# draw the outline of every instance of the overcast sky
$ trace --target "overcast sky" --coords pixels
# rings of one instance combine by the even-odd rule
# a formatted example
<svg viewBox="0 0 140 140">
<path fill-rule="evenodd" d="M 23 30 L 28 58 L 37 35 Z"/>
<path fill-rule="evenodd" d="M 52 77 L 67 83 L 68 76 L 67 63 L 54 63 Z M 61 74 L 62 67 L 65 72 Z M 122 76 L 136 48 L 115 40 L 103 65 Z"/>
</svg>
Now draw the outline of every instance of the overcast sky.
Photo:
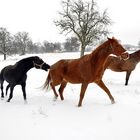
<svg viewBox="0 0 140 140">
<path fill-rule="evenodd" d="M 37 42 L 37 41 L 41 41 L 46 40 L 54 42 L 55 41 L 63 41 L 65 37 L 64 35 L 60 35 L 59 32 L 58 28 L 54 25 L 53 21 L 55 20 L 58 15 L 58 12 L 61 8 L 61 0 L 0 0 L 0 27 L 5 27 L 10 33 L 14 34 L 18 32 L 19 31 L 24 31 L 28 32 L 32 39 Z M 130 44 L 137 45 L 139 40 L 140 40 L 140 15 L 139 17 L 140 9 L 140 0 L 96 0 L 97 4 L 101 11 L 108 9 L 108 13 L 113 22 L 114 22 L 110 29 L 111 29 L 112 35 L 110 36 L 113 36 L 117 38 L 122 41 L 123 44 Z"/>
</svg>

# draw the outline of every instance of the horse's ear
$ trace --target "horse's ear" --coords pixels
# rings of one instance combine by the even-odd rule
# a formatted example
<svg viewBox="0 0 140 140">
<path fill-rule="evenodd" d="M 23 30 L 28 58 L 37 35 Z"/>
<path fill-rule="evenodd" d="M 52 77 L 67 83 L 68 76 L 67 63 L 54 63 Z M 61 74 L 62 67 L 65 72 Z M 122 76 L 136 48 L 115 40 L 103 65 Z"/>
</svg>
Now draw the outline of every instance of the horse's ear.
<svg viewBox="0 0 140 140">
<path fill-rule="evenodd" d="M 108 40 L 111 40 L 111 38 L 107 37 Z"/>
</svg>

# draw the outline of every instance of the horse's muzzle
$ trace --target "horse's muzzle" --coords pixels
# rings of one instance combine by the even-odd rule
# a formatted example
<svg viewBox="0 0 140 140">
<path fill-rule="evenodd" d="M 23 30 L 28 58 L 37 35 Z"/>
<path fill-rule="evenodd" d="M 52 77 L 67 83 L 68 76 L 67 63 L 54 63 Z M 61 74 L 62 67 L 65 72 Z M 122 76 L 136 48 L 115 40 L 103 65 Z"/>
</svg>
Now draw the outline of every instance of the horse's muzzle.
<svg viewBox="0 0 140 140">
<path fill-rule="evenodd" d="M 125 52 L 121 54 L 121 58 L 124 60 L 130 59 L 129 58 L 129 53 L 127 52 Z"/>
<path fill-rule="evenodd" d="M 50 65 L 49 65 L 45 63 L 44 63 L 41 68 L 42 69 L 46 71 L 48 71 L 49 68 L 50 70 Z"/>
</svg>

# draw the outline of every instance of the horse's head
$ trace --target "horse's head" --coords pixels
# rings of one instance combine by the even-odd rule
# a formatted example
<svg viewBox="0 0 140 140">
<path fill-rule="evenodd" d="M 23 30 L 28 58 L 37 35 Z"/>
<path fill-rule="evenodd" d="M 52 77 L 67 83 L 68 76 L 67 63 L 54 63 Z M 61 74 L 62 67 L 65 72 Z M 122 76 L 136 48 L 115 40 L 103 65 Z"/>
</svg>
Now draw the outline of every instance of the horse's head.
<svg viewBox="0 0 140 140">
<path fill-rule="evenodd" d="M 34 67 L 38 69 L 42 69 L 46 71 L 51 67 L 43 61 L 40 57 L 36 56 L 35 55 L 33 62 Z"/>
<path fill-rule="evenodd" d="M 110 49 L 111 47 L 112 54 L 119 56 L 123 59 L 125 60 L 129 59 L 129 55 L 123 47 L 119 42 L 118 40 L 113 37 L 111 38 L 113 39 L 109 38 L 108 38 Z"/>
</svg>

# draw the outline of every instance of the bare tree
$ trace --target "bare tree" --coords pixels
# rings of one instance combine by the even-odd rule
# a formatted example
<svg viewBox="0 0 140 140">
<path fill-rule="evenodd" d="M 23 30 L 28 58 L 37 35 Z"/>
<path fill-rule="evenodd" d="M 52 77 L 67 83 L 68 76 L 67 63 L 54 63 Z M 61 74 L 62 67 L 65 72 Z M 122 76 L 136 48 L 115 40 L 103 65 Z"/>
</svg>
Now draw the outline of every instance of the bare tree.
<svg viewBox="0 0 140 140">
<path fill-rule="evenodd" d="M 2 28 L 1 26 L 0 31 L 0 54 L 1 52 L 4 56 L 4 60 L 6 60 L 7 53 L 9 52 L 12 45 L 12 42 L 11 44 L 12 41 L 11 42 L 12 39 L 11 35 L 10 34 L 7 30 L 6 28 Z"/>
<path fill-rule="evenodd" d="M 16 43 L 14 43 L 19 50 L 21 51 L 21 55 L 24 55 L 26 53 L 27 49 L 27 48 L 31 43 L 32 42 L 30 38 L 28 33 L 26 32 L 18 32 L 14 37 L 14 42 Z"/>
<path fill-rule="evenodd" d="M 60 18 L 60 20 L 58 20 L 54 21 L 55 25 L 60 27 L 62 31 L 62 34 L 64 31 L 67 35 L 68 34 L 72 32 L 75 34 L 79 41 L 81 45 L 81 52 L 80 56 L 83 56 L 86 46 L 89 45 L 95 41 L 99 40 L 101 37 L 106 36 L 109 32 L 107 28 L 107 26 L 111 24 L 111 21 L 107 13 L 107 10 L 106 10 L 101 14 L 98 9 L 97 7 L 97 3 L 93 0 L 90 1 L 92 2 L 84 2 L 81 0 L 76 1 L 69 0 L 65 1 L 62 1 L 63 12 L 59 12 Z"/>
</svg>

